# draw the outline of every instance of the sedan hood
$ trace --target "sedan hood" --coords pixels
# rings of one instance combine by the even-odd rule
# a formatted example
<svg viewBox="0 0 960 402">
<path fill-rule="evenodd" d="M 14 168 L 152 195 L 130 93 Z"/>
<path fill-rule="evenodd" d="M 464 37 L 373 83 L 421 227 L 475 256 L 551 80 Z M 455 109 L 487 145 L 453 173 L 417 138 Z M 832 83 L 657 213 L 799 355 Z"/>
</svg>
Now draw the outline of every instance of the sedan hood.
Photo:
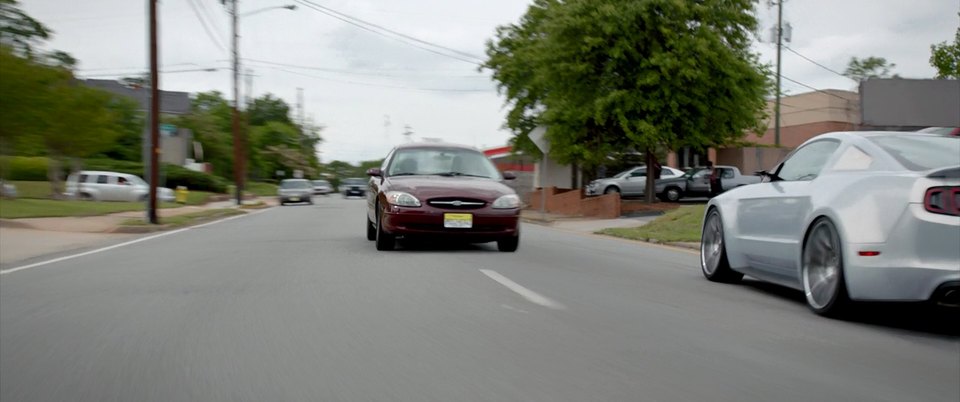
<svg viewBox="0 0 960 402">
<path fill-rule="evenodd" d="M 440 197 L 458 196 L 475 198 L 492 202 L 501 196 L 515 193 L 511 188 L 499 182 L 490 179 L 467 177 L 419 176 L 400 176 L 386 179 L 389 183 L 387 191 L 400 191 L 407 192 L 422 200 Z"/>
</svg>

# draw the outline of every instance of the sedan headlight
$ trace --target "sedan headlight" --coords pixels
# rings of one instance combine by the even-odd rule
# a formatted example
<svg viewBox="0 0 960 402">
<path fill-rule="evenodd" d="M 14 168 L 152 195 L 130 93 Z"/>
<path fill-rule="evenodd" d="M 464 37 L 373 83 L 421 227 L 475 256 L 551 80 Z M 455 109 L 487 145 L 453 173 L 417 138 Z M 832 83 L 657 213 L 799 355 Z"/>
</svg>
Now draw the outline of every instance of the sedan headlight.
<svg viewBox="0 0 960 402">
<path fill-rule="evenodd" d="M 520 207 L 520 200 L 518 196 L 514 194 L 508 194 L 500 197 L 494 201 L 491 208 L 500 209 L 514 209 Z"/>
<path fill-rule="evenodd" d="M 409 193 L 397 191 L 391 191 L 386 193 L 387 200 L 391 205 L 409 207 L 420 207 L 421 205 L 420 201 L 415 197 Z"/>
</svg>

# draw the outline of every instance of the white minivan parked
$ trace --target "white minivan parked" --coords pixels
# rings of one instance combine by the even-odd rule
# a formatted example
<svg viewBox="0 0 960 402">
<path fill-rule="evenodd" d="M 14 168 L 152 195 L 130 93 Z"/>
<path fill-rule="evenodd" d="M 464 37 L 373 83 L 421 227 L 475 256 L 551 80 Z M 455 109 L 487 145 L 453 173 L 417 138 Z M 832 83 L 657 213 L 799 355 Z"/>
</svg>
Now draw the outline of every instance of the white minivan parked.
<svg viewBox="0 0 960 402">
<path fill-rule="evenodd" d="M 148 195 L 149 187 L 147 183 L 138 176 L 123 173 L 100 171 L 81 171 L 70 174 L 67 179 L 65 196 L 86 200 L 105 201 L 145 201 Z M 157 188 L 157 199 L 161 201 L 171 201 L 175 199 L 174 192 L 168 188 Z"/>
</svg>

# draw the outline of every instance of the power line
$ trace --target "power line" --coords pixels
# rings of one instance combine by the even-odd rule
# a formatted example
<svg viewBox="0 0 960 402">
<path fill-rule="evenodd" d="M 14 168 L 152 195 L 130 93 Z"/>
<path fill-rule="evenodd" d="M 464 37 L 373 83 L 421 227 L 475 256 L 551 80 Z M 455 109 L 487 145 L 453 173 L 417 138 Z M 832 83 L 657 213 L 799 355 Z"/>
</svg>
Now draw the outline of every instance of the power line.
<svg viewBox="0 0 960 402">
<path fill-rule="evenodd" d="M 781 74 L 780 77 L 784 79 L 812 90 L 818 92 L 826 94 L 849 102 L 849 99 L 843 97 L 814 87 L 809 85 L 790 78 L 785 76 Z"/>
<path fill-rule="evenodd" d="M 255 59 L 245 58 L 242 60 L 249 62 L 277 66 L 318 71 L 342 74 L 360 75 L 367 76 L 393 77 L 398 78 L 406 78 L 410 76 L 403 76 L 392 74 L 387 74 L 380 72 L 362 72 L 358 71 L 323 67 L 289 64 Z M 478 73 L 478 74 L 469 75 L 443 76 L 443 78 L 487 78 L 487 77 Z"/>
<path fill-rule="evenodd" d="M 263 67 L 291 74 L 323 80 L 353 85 L 387 88 L 406 90 L 424 91 L 429 92 L 457 92 L 461 93 L 478 92 L 492 92 L 492 89 L 469 89 L 447 88 L 429 88 L 411 87 L 364 82 L 340 80 L 308 74 L 290 70 L 284 68 L 271 66 L 265 66 Z"/>
<path fill-rule="evenodd" d="M 226 48 L 214 34 L 201 14 L 199 10 L 196 1 L 198 0 L 187 0 L 187 2 L 190 6 L 194 14 L 198 19 L 207 35 L 216 46 L 221 50 L 225 52 Z"/>
<path fill-rule="evenodd" d="M 853 80 L 852 78 L 848 77 L 843 74 L 821 64 L 809 58 L 787 46 L 783 44 L 783 48 L 784 48 L 798 56 L 822 68 L 839 76 Z"/>
<path fill-rule="evenodd" d="M 382 27 L 316 4 L 306 0 L 296 0 L 296 2 L 306 7 L 327 15 L 377 35 L 390 39 L 439 55 L 475 65 L 482 66 L 481 59 L 475 56 L 416 38 Z M 445 53 L 425 46 L 418 45 L 409 41 L 413 41 L 421 43 L 451 52 L 456 54 Z M 376 29 L 391 33 L 397 36 L 391 36 Z"/>
</svg>

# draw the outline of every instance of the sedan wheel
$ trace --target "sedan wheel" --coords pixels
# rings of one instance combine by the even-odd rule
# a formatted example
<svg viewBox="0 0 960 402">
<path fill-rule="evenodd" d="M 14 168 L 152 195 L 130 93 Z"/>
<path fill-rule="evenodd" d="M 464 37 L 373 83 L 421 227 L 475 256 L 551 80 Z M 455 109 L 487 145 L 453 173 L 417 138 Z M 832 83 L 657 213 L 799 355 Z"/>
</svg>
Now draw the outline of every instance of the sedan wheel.
<svg viewBox="0 0 960 402">
<path fill-rule="evenodd" d="M 393 250 L 395 247 L 395 237 L 392 235 L 385 232 L 383 228 L 383 211 L 378 209 L 376 233 L 375 239 L 376 245 L 376 250 L 385 251 Z"/>
<path fill-rule="evenodd" d="M 519 236 L 512 236 L 510 237 L 504 238 L 497 241 L 498 250 L 502 252 L 514 252 L 518 249 L 519 243 Z"/>
<path fill-rule="evenodd" d="M 828 316 L 837 316 L 848 303 L 843 273 L 842 250 L 838 233 L 834 225 L 829 219 L 821 218 L 814 223 L 805 242 L 802 257 L 802 274 L 803 288 L 808 306 L 817 314 Z"/>
<path fill-rule="evenodd" d="M 670 188 L 666 190 L 666 197 L 667 201 L 672 202 L 676 202 L 680 199 L 681 195 L 680 190 L 676 188 Z"/>
<path fill-rule="evenodd" d="M 620 190 L 617 188 L 612 186 L 605 189 L 604 194 L 620 194 Z"/>
<path fill-rule="evenodd" d="M 744 275 L 731 269 L 726 255 L 725 248 L 723 225 L 719 211 L 712 208 L 704 222 L 701 241 L 701 267 L 704 275 L 709 281 L 730 283 L 739 281 Z"/>
</svg>

